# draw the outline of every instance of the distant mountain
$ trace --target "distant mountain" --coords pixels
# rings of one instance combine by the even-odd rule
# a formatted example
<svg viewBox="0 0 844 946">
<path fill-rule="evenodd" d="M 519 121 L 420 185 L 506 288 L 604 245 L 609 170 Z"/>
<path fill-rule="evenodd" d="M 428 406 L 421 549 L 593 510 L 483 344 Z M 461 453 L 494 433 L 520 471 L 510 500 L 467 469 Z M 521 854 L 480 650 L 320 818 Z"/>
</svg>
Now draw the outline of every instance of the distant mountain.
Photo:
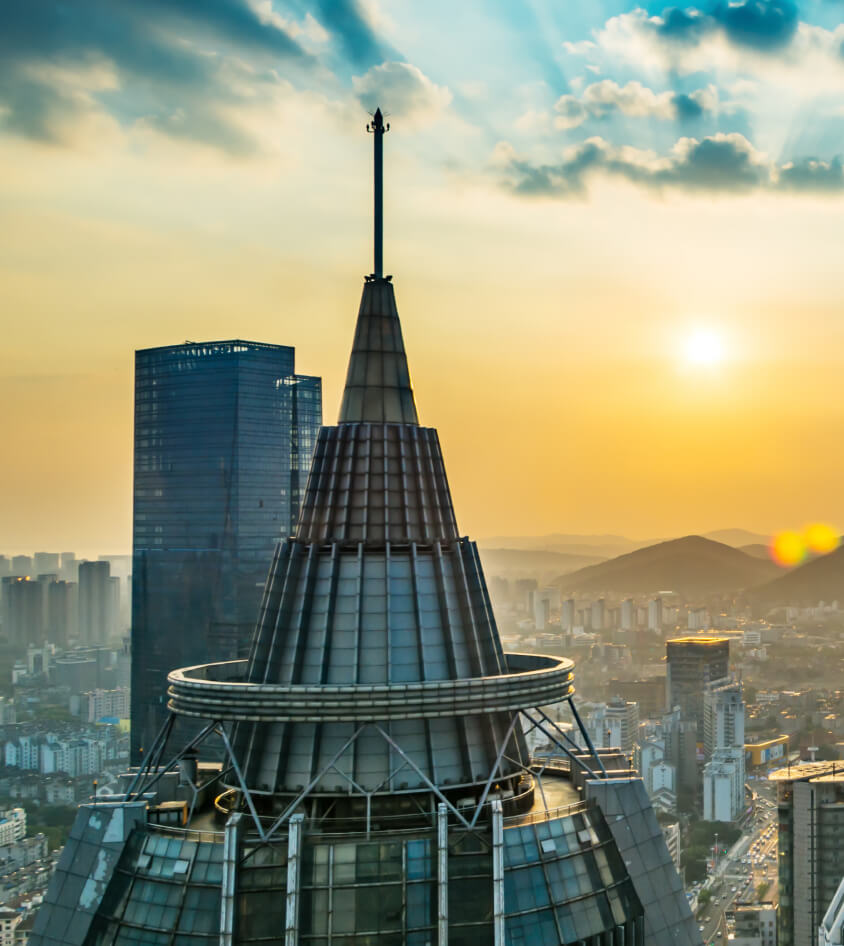
<svg viewBox="0 0 844 946">
<path fill-rule="evenodd" d="M 586 535 L 554 533 L 540 536 L 496 536 L 478 540 L 478 544 L 481 549 L 500 549 L 554 552 L 573 555 L 595 556 L 603 559 L 621 554 L 651 544 L 651 540 L 637 541 L 623 536 L 610 534 Z"/>
<path fill-rule="evenodd" d="M 705 533 L 704 537 L 714 541 L 738 548 L 753 544 L 760 544 L 767 545 L 770 540 L 770 536 L 741 529 L 724 529 Z"/>
<path fill-rule="evenodd" d="M 771 560 L 770 545 L 759 543 L 754 543 L 748 545 L 740 546 L 739 550 L 753 557 L 767 560 Z"/>
<path fill-rule="evenodd" d="M 728 545 L 699 536 L 687 536 L 647 547 L 561 577 L 554 583 L 567 592 L 653 593 L 662 590 L 671 590 L 690 596 L 734 591 L 760 584 L 777 574 L 779 570 L 775 563 L 762 561 Z"/>
<path fill-rule="evenodd" d="M 836 551 L 813 559 L 752 591 L 751 598 L 757 604 L 772 607 L 779 604 L 814 605 L 820 601 L 831 602 L 835 600 L 844 601 L 844 547 L 839 547 Z"/>
<path fill-rule="evenodd" d="M 480 554 L 485 573 L 489 576 L 496 575 L 511 577 L 531 576 L 540 578 L 544 573 L 550 578 L 607 560 L 605 556 L 570 554 L 552 551 L 503 548 L 480 548 Z"/>
</svg>

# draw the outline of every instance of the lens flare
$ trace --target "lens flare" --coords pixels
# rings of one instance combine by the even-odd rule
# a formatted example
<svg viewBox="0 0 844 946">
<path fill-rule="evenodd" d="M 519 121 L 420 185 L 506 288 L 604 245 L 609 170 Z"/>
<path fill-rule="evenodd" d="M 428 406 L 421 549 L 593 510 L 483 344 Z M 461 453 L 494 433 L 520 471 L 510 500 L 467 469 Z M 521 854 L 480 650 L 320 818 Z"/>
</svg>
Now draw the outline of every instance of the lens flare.
<svg viewBox="0 0 844 946">
<path fill-rule="evenodd" d="M 838 532 L 831 526 L 825 523 L 813 523 L 808 525 L 800 532 L 788 530 L 780 532 L 772 538 L 769 549 L 771 557 L 776 563 L 784 567 L 792 567 L 799 564 L 809 556 L 828 554 L 839 547 L 841 539 Z"/>
<path fill-rule="evenodd" d="M 783 531 L 773 537 L 770 547 L 770 553 L 773 560 L 783 567 L 792 567 L 801 563 L 806 556 L 806 547 L 802 537 L 799 533 L 792 531 Z"/>
<path fill-rule="evenodd" d="M 807 526 L 804 532 L 804 541 L 809 551 L 815 554 L 827 554 L 835 550 L 840 545 L 840 537 L 833 527 L 824 523 L 814 523 Z"/>
</svg>

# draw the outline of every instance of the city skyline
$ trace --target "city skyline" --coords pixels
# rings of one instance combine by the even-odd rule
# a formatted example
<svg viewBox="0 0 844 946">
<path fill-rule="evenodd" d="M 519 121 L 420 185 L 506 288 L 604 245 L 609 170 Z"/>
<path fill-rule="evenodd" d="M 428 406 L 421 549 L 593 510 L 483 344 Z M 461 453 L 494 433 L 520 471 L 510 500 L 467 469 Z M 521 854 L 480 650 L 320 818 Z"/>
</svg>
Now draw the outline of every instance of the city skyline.
<svg viewBox="0 0 844 946">
<path fill-rule="evenodd" d="M 349 145 L 379 94 L 397 129 L 385 232 L 385 271 L 403 273 L 400 302 L 424 414 L 439 420 L 453 490 L 472 535 L 616 532 L 646 539 L 737 527 L 768 534 L 814 521 L 844 524 L 837 478 L 841 418 L 840 245 L 840 90 L 844 82 L 840 11 L 828 5 L 765 0 L 701 12 L 609 3 L 563 12 L 540 2 L 522 17 L 469 5 L 457 21 L 442 4 L 427 6 L 424 20 L 408 5 L 214 2 L 197 8 L 152 3 L 87 10 L 102 29 L 83 28 L 87 2 L 63 22 L 53 4 L 9 6 L 1 16 L 6 83 L 0 108 L 1 308 L 6 314 L 0 385 L 6 412 L 7 460 L 0 474 L 2 544 L 11 552 L 72 548 L 89 555 L 127 552 L 131 533 L 131 360 L 135 349 L 236 336 L 297 346 L 303 370 L 324 377 L 327 419 L 339 406 L 352 296 L 368 257 L 369 184 L 361 151 Z"/>
</svg>

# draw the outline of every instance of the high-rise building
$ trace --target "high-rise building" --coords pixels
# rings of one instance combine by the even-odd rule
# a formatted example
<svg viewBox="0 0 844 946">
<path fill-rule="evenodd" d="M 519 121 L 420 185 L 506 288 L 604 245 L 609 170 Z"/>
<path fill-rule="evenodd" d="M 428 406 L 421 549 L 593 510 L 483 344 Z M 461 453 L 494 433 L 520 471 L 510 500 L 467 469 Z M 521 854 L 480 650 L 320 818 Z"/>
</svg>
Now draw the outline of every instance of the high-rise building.
<svg viewBox="0 0 844 946">
<path fill-rule="evenodd" d="M 639 717 L 639 708 L 638 703 L 615 697 L 606 704 L 606 717 L 608 721 L 617 721 L 618 725 L 619 741 L 613 744 L 619 746 L 629 756 L 632 752 L 638 735 Z"/>
<path fill-rule="evenodd" d="M 183 668 L 169 674 L 169 716 L 207 720 L 198 736 L 169 756 L 170 725 L 163 727 L 140 769 L 119 797 L 82 806 L 36 921 L 29 946 L 81 946 L 85 944 L 339 946 L 552 946 L 700 946 L 700 936 L 643 784 L 615 755 L 574 749 L 540 707 L 564 700 L 573 709 L 573 662 L 565 658 L 503 653 L 476 546 L 458 530 L 437 432 L 419 425 L 390 276 L 383 277 L 377 237 L 375 271 L 364 286 L 339 422 L 320 431 L 296 534 L 278 544 L 269 572 L 248 659 Z M 541 785 L 523 733 L 526 727 L 539 728 L 566 761 L 544 760 Z M 205 739 L 220 740 L 225 762 L 198 764 L 194 749 Z M 374 121 L 377 168 L 384 128 L 379 110 Z"/>
<path fill-rule="evenodd" d="M 631 630 L 635 628 L 636 618 L 634 602 L 631 597 L 622 601 L 620 611 L 620 626 L 622 630 Z"/>
<path fill-rule="evenodd" d="M 662 723 L 662 728 L 665 745 L 665 761 L 672 765 L 675 771 L 675 788 L 679 810 L 686 812 L 693 810 L 696 806 L 700 785 L 699 771 L 697 761 L 697 726 L 695 721 L 682 718 L 682 712 L 678 709 L 664 715 Z"/>
<path fill-rule="evenodd" d="M 4 633 L 10 642 L 18 651 L 23 650 L 28 646 L 41 644 L 44 639 L 44 598 L 42 584 L 28 577 L 7 576 L 2 579 L 2 609 Z"/>
<path fill-rule="evenodd" d="M 666 701 L 669 712 L 679 705 L 683 719 L 694 721 L 697 727 L 699 739 L 703 740 L 703 710 L 705 689 L 710 683 L 727 678 L 729 670 L 729 639 L 716 637 L 683 637 L 666 641 L 667 666 L 666 685 Z"/>
<path fill-rule="evenodd" d="M 119 583 L 110 574 L 110 565 L 108 561 L 84 561 L 79 564 L 78 575 L 78 630 L 82 644 L 104 644 L 118 631 L 117 618 L 119 611 Z"/>
<path fill-rule="evenodd" d="M 593 602 L 591 606 L 591 626 L 593 630 L 602 630 L 605 628 L 606 616 L 606 604 L 605 599 L 601 598 Z"/>
<path fill-rule="evenodd" d="M 31 556 L 23 555 L 17 555 L 12 557 L 10 575 L 16 577 L 23 577 L 34 576 L 33 560 Z"/>
<path fill-rule="evenodd" d="M 62 552 L 61 557 L 60 571 L 59 573 L 61 578 L 67 581 L 78 582 L 78 572 L 79 562 L 76 557 L 76 554 L 72 552 Z"/>
<path fill-rule="evenodd" d="M 33 555 L 33 570 L 35 575 L 48 574 L 58 574 L 60 565 L 58 553 L 38 552 Z"/>
<path fill-rule="evenodd" d="M 745 769 L 743 748 L 725 748 L 715 748 L 711 757 L 703 768 L 702 791 L 702 808 L 704 820 L 730 822 L 737 820 L 745 812 L 744 799 Z"/>
<path fill-rule="evenodd" d="M 549 622 L 551 611 L 559 608 L 560 600 L 560 593 L 558 589 L 552 587 L 550 588 L 538 588 L 533 594 L 533 610 L 535 626 L 536 630 L 545 630 Z"/>
<path fill-rule="evenodd" d="M 78 619 L 78 585 L 74 582 L 63 580 L 54 580 L 49 582 L 46 588 L 46 640 L 66 649 L 70 639 L 77 637 Z"/>
<path fill-rule="evenodd" d="M 710 621 L 709 614 L 706 608 L 693 608 L 688 611 L 687 618 L 687 622 L 688 630 L 705 630 L 710 628 Z"/>
<path fill-rule="evenodd" d="M 657 597 L 649 602 L 648 607 L 648 630 L 661 632 L 663 624 L 663 603 L 661 598 Z"/>
<path fill-rule="evenodd" d="M 745 705 L 743 700 L 741 683 L 737 681 L 716 682 L 707 686 L 704 695 L 703 737 L 704 745 L 704 756 L 707 760 L 711 758 L 716 748 L 734 748 L 743 749 L 745 742 Z"/>
<path fill-rule="evenodd" d="M 743 701 L 741 682 L 726 680 L 707 684 L 704 695 L 703 742 L 705 761 L 702 786 L 703 802 L 703 816 L 705 820 L 733 822 L 744 813 L 745 756 L 744 739 L 745 705 Z"/>
<path fill-rule="evenodd" d="M 514 590 L 517 607 L 523 610 L 527 610 L 528 614 L 533 614 L 533 607 L 534 595 L 538 587 L 538 583 L 536 579 L 528 578 L 516 579 L 514 585 Z"/>
<path fill-rule="evenodd" d="M 296 374 L 293 347 L 235 340 L 193 343 L 136 352 L 133 558 L 132 575 L 132 758 L 151 745 L 166 715 L 166 674 L 175 667 L 247 655 L 269 559 L 278 540 L 293 533 L 321 415 L 321 380 Z"/>
<path fill-rule="evenodd" d="M 768 776 L 777 786 L 778 816 L 778 879 L 779 902 L 777 924 L 777 946 L 811 946 L 818 942 L 819 928 L 844 874 L 844 772 L 840 761 L 803 763 L 778 770 Z"/>
<path fill-rule="evenodd" d="M 570 598 L 562 602 L 561 609 L 560 625 L 563 632 L 571 632 L 574 626 L 576 615 L 576 607 L 575 600 Z"/>
</svg>

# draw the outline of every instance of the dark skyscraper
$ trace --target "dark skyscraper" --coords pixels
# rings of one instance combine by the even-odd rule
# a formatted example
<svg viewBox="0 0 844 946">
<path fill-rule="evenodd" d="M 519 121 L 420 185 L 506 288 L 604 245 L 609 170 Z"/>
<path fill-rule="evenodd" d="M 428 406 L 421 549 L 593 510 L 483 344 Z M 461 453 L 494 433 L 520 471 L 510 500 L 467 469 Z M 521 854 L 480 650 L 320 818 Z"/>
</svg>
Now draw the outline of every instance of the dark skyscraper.
<svg viewBox="0 0 844 946">
<path fill-rule="evenodd" d="M 294 348 L 236 340 L 179 345 L 140 351 L 136 353 L 132 637 L 132 754 L 137 760 L 141 749 L 150 745 L 165 717 L 164 692 L 167 672 L 178 666 L 243 655 L 252 633 L 268 561 L 277 542 L 294 531 L 303 487 L 321 417 L 321 379 L 295 374 Z"/>
<path fill-rule="evenodd" d="M 669 712 L 679 705 L 683 720 L 693 721 L 697 729 L 698 741 L 702 741 L 704 734 L 704 695 L 708 684 L 727 678 L 729 671 L 729 642 L 727 638 L 713 637 L 686 637 L 666 641 L 667 667 L 666 686 L 667 708 Z"/>
</svg>

